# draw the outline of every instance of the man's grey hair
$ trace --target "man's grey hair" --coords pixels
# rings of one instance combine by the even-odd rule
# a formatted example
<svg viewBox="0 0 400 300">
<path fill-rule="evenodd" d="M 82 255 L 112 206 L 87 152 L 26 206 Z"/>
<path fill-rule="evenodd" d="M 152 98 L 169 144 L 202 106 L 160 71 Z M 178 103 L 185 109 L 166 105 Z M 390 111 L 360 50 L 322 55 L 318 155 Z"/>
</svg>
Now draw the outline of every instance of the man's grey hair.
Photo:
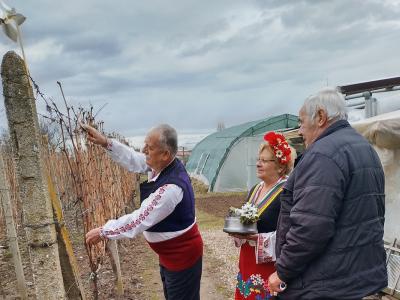
<svg viewBox="0 0 400 300">
<path fill-rule="evenodd" d="M 150 130 L 153 132 L 158 132 L 160 135 L 159 140 L 161 148 L 162 147 L 170 151 L 170 152 L 174 157 L 177 153 L 178 149 L 178 139 L 176 130 L 174 128 L 167 124 L 161 124 L 154 127 Z"/>
<path fill-rule="evenodd" d="M 313 120 L 314 120 L 319 109 L 321 109 L 325 111 L 327 115 L 328 121 L 337 120 L 347 120 L 347 114 L 345 100 L 342 94 L 335 88 L 329 87 L 330 88 L 325 88 L 319 91 L 317 94 L 309 96 L 305 101 L 303 106 L 307 115 Z"/>
</svg>

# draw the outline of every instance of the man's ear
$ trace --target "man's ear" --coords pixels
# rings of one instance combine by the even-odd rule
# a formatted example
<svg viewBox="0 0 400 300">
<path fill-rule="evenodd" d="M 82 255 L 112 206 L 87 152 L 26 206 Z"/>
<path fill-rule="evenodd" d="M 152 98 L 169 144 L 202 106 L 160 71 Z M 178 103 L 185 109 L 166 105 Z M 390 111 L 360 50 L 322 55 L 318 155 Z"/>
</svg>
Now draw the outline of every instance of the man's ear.
<svg viewBox="0 0 400 300">
<path fill-rule="evenodd" d="M 328 117 L 326 111 L 322 109 L 318 109 L 317 114 L 317 123 L 319 127 L 324 127 L 328 121 Z"/>
<path fill-rule="evenodd" d="M 163 153 L 163 157 L 165 161 L 168 161 L 169 160 L 171 155 L 170 150 L 164 150 Z"/>
</svg>

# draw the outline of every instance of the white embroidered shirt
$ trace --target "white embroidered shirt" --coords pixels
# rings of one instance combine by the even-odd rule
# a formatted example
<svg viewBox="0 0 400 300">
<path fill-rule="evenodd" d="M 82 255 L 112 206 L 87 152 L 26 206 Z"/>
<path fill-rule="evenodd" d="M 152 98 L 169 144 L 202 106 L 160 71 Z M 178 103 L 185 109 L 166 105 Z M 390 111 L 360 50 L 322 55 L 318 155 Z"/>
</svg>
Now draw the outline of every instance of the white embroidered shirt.
<svg viewBox="0 0 400 300">
<path fill-rule="evenodd" d="M 195 223 L 182 230 L 174 232 L 147 232 L 146 230 L 164 219 L 173 212 L 175 208 L 183 199 L 183 190 L 178 186 L 174 184 L 166 184 L 158 189 L 142 202 L 141 207 L 131 213 L 114 220 L 110 220 L 104 225 L 101 233 L 105 237 L 109 239 L 134 238 L 138 234 L 143 233 L 146 240 L 153 243 L 167 240 L 179 236 L 189 230 Z M 113 160 L 131 172 L 143 173 L 147 172 L 152 173 L 152 171 L 146 163 L 145 155 L 113 139 L 107 148 L 110 156 Z M 149 179 L 149 181 L 155 181 L 159 175 Z"/>
</svg>

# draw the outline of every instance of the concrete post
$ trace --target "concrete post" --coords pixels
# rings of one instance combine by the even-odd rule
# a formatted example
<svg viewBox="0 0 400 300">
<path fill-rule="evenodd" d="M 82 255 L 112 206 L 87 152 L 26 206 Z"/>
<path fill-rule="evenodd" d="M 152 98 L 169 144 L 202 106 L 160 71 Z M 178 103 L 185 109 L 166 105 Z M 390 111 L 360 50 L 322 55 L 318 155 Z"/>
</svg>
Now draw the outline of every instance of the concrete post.
<svg viewBox="0 0 400 300">
<path fill-rule="evenodd" d="M 52 207 L 49 196 L 43 161 L 40 154 L 41 148 L 39 129 L 35 101 L 23 61 L 15 52 L 10 51 L 5 54 L 2 61 L 1 72 L 7 117 L 14 151 L 17 161 L 17 170 L 20 196 L 23 206 L 24 225 L 27 236 L 31 264 L 37 299 L 66 299 L 65 292 L 59 258 L 59 254 Z"/>
</svg>

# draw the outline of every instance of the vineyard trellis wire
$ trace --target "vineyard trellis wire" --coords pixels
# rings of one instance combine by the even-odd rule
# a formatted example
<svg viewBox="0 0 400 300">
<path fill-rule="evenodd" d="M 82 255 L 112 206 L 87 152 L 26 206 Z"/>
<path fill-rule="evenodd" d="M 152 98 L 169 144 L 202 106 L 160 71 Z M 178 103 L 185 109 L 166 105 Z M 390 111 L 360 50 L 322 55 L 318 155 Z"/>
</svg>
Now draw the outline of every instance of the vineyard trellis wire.
<svg viewBox="0 0 400 300">
<path fill-rule="evenodd" d="M 136 175 L 127 171 L 113 162 L 104 149 L 98 146 L 87 142 L 85 133 L 80 127 L 80 121 L 89 124 L 104 132 L 104 123 L 95 120 L 95 115 L 92 107 L 85 110 L 82 106 L 76 109 L 68 104 L 64 96 L 61 83 L 57 82 L 60 88 L 66 112 L 62 112 L 51 98 L 46 98 L 35 81 L 31 78 L 36 94 L 36 102 L 39 97 L 45 101 L 47 114 L 42 116 L 42 123 L 47 123 L 45 127 L 55 129 L 57 141 L 53 138 L 44 138 L 42 145 L 44 150 L 42 154 L 46 169 L 53 181 L 64 209 L 75 212 L 76 224 L 82 224 L 84 233 L 105 223 L 108 219 L 116 218 L 125 213 L 127 207 L 132 208 L 136 184 Z M 106 250 L 105 242 L 92 246 L 87 246 L 84 242 L 89 261 L 93 283 L 93 292 L 96 299 L 98 294 L 97 283 L 97 274 L 103 262 Z M 14 205 L 14 216 L 19 210 L 19 202 L 14 199 L 19 195 L 16 191 L 15 164 L 9 148 L 2 146 L 7 168 L 7 176 Z M 122 137 L 112 133 L 112 137 L 123 141 Z M 17 221 L 23 225 L 21 221 Z"/>
</svg>

